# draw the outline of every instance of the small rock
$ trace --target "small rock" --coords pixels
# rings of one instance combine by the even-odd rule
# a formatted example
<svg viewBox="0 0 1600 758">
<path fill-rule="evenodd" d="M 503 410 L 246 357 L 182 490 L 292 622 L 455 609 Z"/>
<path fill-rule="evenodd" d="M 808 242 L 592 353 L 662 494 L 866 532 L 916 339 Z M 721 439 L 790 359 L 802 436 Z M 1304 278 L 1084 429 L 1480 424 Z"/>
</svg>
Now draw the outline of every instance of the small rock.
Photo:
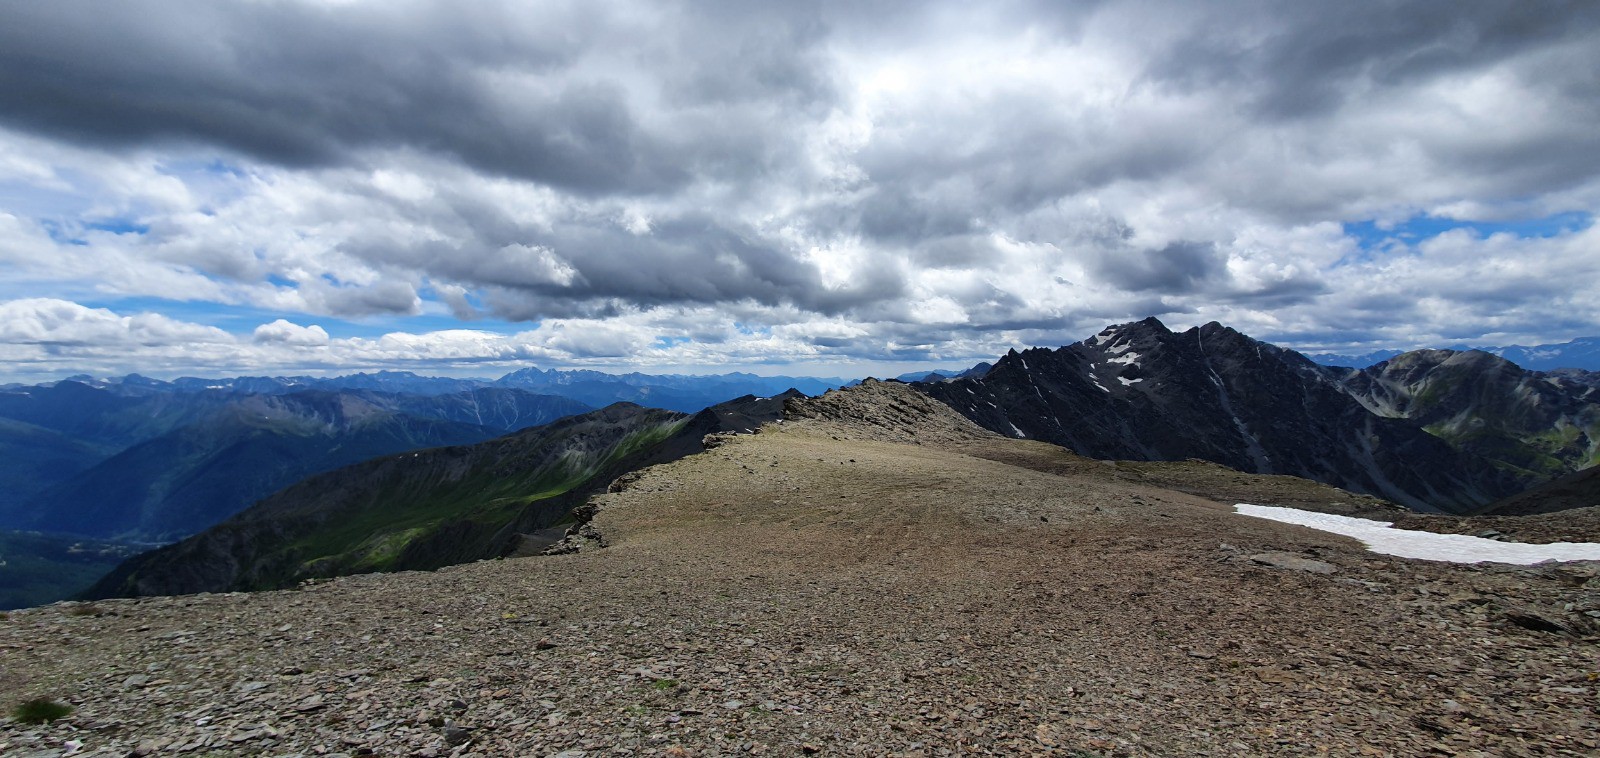
<svg viewBox="0 0 1600 758">
<path fill-rule="evenodd" d="M 1330 563 L 1304 558 L 1291 553 L 1275 551 L 1250 555 L 1249 560 L 1256 564 L 1320 574 L 1332 574 L 1338 569 Z"/>
<path fill-rule="evenodd" d="M 152 677 L 142 674 L 137 674 L 126 677 L 122 683 L 123 688 L 136 689 L 146 687 L 152 681 Z"/>
<path fill-rule="evenodd" d="M 443 730 L 443 736 L 447 744 L 454 746 L 463 745 L 471 739 L 471 729 L 453 725 L 448 725 Z"/>
</svg>

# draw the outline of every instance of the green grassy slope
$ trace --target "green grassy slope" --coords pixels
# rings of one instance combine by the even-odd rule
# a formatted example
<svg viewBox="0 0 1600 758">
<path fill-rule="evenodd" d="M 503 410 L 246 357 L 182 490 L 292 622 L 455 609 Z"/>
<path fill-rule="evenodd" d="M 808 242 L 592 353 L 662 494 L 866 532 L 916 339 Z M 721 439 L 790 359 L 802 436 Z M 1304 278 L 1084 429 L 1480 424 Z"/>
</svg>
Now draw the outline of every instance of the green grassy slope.
<svg viewBox="0 0 1600 758">
<path fill-rule="evenodd" d="M 551 526 L 568 516 L 574 496 L 604 485 L 618 468 L 646 459 L 684 429 L 688 416 L 621 404 L 475 445 L 441 448 L 386 456 L 307 479 L 268 498 L 202 534 L 128 561 L 90 591 L 91 596 L 158 594 L 284 587 L 306 578 L 373 571 L 428 568 L 506 553 L 521 532 Z"/>
</svg>

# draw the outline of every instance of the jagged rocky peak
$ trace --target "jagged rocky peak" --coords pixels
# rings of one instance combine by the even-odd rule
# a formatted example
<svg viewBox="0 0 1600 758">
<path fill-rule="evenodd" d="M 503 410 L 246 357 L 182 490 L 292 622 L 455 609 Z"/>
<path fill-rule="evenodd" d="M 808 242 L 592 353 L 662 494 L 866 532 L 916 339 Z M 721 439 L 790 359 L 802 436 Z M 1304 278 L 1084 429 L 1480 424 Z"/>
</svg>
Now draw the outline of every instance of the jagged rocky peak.
<svg viewBox="0 0 1600 758">
<path fill-rule="evenodd" d="M 1421 509 L 1467 510 L 1512 492 L 1518 484 L 1480 460 L 1464 457 L 1413 423 L 1375 417 L 1337 384 L 1333 373 L 1292 351 L 1258 341 L 1216 322 L 1175 333 L 1155 318 L 1112 326 L 1087 340 L 1053 351 L 1033 350 L 1009 354 L 984 378 L 921 387 L 975 423 L 1000 435 L 1053 442 L 1090 457 L 1159 460 L 1203 459 L 1248 472 L 1296 475 L 1383 497 Z"/>
<path fill-rule="evenodd" d="M 1173 333 L 1165 324 L 1155 317 L 1149 317 L 1143 320 L 1108 326 L 1097 334 L 1078 344 L 1102 351 L 1133 348 L 1139 346 L 1151 346 Z"/>
</svg>

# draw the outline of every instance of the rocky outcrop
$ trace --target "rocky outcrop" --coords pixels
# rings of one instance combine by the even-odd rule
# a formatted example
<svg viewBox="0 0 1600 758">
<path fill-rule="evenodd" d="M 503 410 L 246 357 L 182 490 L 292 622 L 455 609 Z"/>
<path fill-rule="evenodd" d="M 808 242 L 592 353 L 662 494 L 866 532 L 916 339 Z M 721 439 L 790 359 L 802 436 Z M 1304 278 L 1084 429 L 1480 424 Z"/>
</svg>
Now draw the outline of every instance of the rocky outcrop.
<svg viewBox="0 0 1600 758">
<path fill-rule="evenodd" d="M 817 398 L 796 398 L 785 404 L 785 419 L 806 420 L 818 428 L 825 428 L 839 439 L 867 439 L 884 441 L 917 443 L 985 439 L 994 435 L 926 395 L 900 382 L 883 382 L 869 378 L 857 386 L 828 392 Z"/>
</svg>

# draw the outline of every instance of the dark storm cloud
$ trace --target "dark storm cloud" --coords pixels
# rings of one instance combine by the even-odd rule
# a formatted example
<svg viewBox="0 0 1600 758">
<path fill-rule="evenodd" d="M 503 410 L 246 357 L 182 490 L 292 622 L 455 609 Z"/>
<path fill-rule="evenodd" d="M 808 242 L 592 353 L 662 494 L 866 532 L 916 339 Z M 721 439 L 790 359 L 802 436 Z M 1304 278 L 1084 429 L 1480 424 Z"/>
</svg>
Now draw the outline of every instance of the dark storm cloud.
<svg viewBox="0 0 1600 758">
<path fill-rule="evenodd" d="M 1101 279 L 1123 289 L 1139 292 L 1152 291 L 1167 294 L 1189 294 L 1197 291 L 1220 275 L 1225 265 L 1215 245 L 1207 242 L 1178 241 L 1157 249 L 1129 249 L 1109 251 L 1095 255 L 1091 260 L 1090 267 Z"/>
<path fill-rule="evenodd" d="M 1566 43 L 1590 44 L 1600 29 L 1600 5 L 1582 0 L 1534 3 L 1515 0 L 1424 0 L 1416 2 L 1354 3 L 1301 3 L 1245 2 L 1211 6 L 1212 11 L 1195 20 L 1190 31 L 1153 58 L 1146 72 L 1153 80 L 1188 89 L 1236 87 L 1246 91 L 1260 114 L 1283 118 L 1303 117 L 1333 111 L 1351 99 L 1370 95 L 1372 89 L 1401 87 L 1448 73 L 1482 70 L 1524 53 Z M 1592 71 L 1565 71 L 1563 80 L 1593 80 Z"/>
<path fill-rule="evenodd" d="M 834 2 L 234 2 L 56 0 L 0 6 L 0 191 L 22 186 L 30 204 L 0 205 L 0 264 L 71 289 L 277 309 L 292 317 L 427 313 L 569 324 L 559 337 L 567 354 L 600 359 L 656 350 L 656 337 L 788 355 L 923 356 L 1016 340 L 1073 341 L 1107 323 L 1149 316 L 1280 324 L 1345 323 L 1358 336 L 1563 321 L 1552 310 L 1599 314 L 1583 293 L 1594 246 L 1577 231 L 1517 245 L 1480 238 L 1431 247 L 1408 243 L 1364 259 L 1349 226 L 1430 215 L 1463 220 L 1593 212 L 1600 188 L 1600 5 L 1591 3 L 1391 2 Z M 58 228 L 92 228 L 110 214 L 146 230 L 57 244 Z M 471 350 L 442 338 L 416 341 L 415 355 Z M 76 195 L 69 211 L 39 211 L 47 194 Z"/>
<path fill-rule="evenodd" d="M 314 6 L 288 3 L 64 2 L 12 4 L 0 24 L 0 121 L 44 134 L 106 145 L 182 142 L 210 143 L 284 165 L 328 165 L 353 160 L 352 150 L 401 147 L 451 155 L 484 172 L 518 176 L 580 192 L 663 192 L 705 175 L 742 175 L 768 164 L 783 131 L 751 121 L 779 109 L 803 109 L 829 96 L 829 80 L 807 48 L 819 25 L 803 12 L 742 17 L 746 23 L 696 23 L 706 18 L 675 19 L 683 28 L 633 28 L 625 8 L 609 14 L 586 6 L 545 5 L 536 11 L 487 4 L 395 3 L 376 16 L 369 6 Z M 591 48 L 636 45 L 651 78 L 635 82 L 581 67 Z M 640 85 L 673 108 L 688 109 L 681 119 L 639 112 L 624 89 Z M 742 47 L 713 44 L 724 35 L 743 40 Z M 652 50 L 656 38 L 685 49 Z M 725 56 L 697 55 L 704 50 L 724 50 Z"/>
<path fill-rule="evenodd" d="M 563 223 L 549 227 L 522 225 L 481 204 L 463 204 L 469 238 L 446 241 L 405 238 L 381 234 L 344 244 L 341 251 L 376 265 L 424 269 L 449 281 L 470 286 L 495 288 L 491 309 L 501 317 L 520 320 L 560 317 L 607 315 L 619 302 L 645 307 L 746 301 L 768 306 L 794 306 L 825 315 L 837 315 L 883 301 L 899 301 L 906 285 L 897 269 L 868 260 L 852 281 L 840 287 L 823 287 L 817 269 L 749 229 L 733 228 L 706 214 L 690 213 L 656 221 L 648 234 L 633 234 L 612 224 Z M 402 311 L 412 304 L 395 301 Z"/>
</svg>

